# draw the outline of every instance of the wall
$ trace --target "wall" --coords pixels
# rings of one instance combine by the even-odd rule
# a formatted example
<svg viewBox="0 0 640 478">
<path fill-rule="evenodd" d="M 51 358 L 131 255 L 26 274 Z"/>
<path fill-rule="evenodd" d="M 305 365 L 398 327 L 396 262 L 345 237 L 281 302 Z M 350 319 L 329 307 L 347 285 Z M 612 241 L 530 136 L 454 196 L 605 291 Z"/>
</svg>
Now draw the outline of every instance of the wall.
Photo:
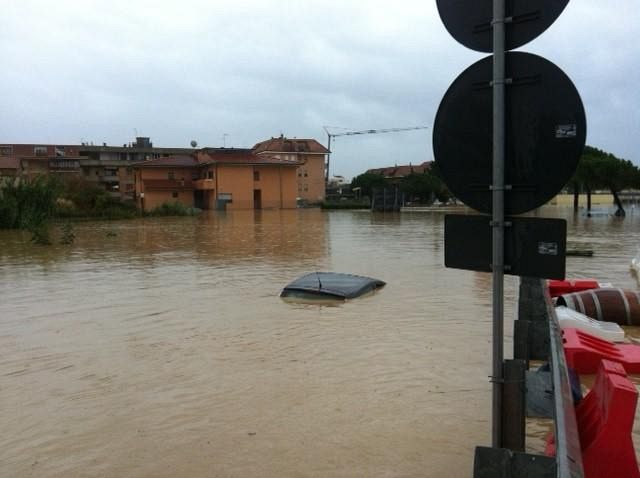
<svg viewBox="0 0 640 478">
<path fill-rule="evenodd" d="M 142 168 L 135 170 L 135 180 L 136 202 L 139 208 L 149 211 L 166 202 L 179 202 L 188 207 L 194 207 L 194 195 L 192 187 L 190 187 L 193 169 L 187 168 L 168 168 Z M 175 186 L 173 189 L 170 185 L 160 188 L 151 187 L 144 181 L 151 180 L 169 180 L 169 172 L 174 172 Z M 140 193 L 144 193 L 144 199 L 140 198 Z M 184 179 L 185 185 L 183 186 L 180 182 Z M 177 193 L 178 197 L 173 197 L 173 193 Z"/>
<path fill-rule="evenodd" d="M 254 181 L 253 189 L 261 189 L 261 201 L 262 209 L 287 208 L 295 208 L 297 188 L 296 183 L 296 168 L 292 167 L 274 166 L 255 166 L 254 170 L 260 173 L 260 181 Z"/>
<path fill-rule="evenodd" d="M 253 168 L 248 166 L 222 165 L 218 165 L 216 169 L 217 185 L 217 195 L 228 193 L 232 194 L 232 202 L 227 205 L 227 210 L 242 209 L 251 209 L 254 207 L 253 202 L 253 191 L 254 187 L 253 174 Z"/>
<path fill-rule="evenodd" d="M 128 167 L 119 167 L 118 170 L 119 185 L 119 189 L 121 200 L 130 200 L 134 198 L 134 193 L 133 172 L 132 168 Z"/>
<path fill-rule="evenodd" d="M 281 174 L 282 194 L 283 201 L 282 208 L 289 209 L 293 209 L 297 207 L 297 181 L 296 168 L 290 167 L 280 167 Z"/>
<path fill-rule="evenodd" d="M 145 196 L 143 202 L 145 211 L 149 211 L 165 203 L 179 202 L 185 206 L 190 207 L 194 207 L 194 198 L 193 191 L 177 191 L 178 197 L 173 197 L 173 191 L 166 191 L 162 190 L 160 191 L 155 191 L 145 192 Z"/>
<path fill-rule="evenodd" d="M 215 184 L 215 189 L 203 190 L 203 202 L 211 209 L 215 209 L 217 196 L 226 193 L 231 194 L 233 200 L 227 204 L 227 210 L 254 209 L 254 190 L 258 188 L 261 192 L 261 208 L 266 209 L 295 208 L 297 191 L 296 180 L 296 168 L 291 166 L 267 165 L 221 165 L 216 166 L 212 183 Z M 172 202 L 177 200 L 187 206 L 194 207 L 194 185 L 191 181 L 192 175 L 195 169 L 165 168 L 140 168 L 135 171 L 135 189 L 138 207 L 143 207 L 146 212 L 166 202 Z M 176 188 L 166 185 L 159 187 L 154 187 L 148 183 L 154 180 L 168 181 L 168 172 L 173 170 L 176 181 Z M 254 182 L 254 170 L 259 173 L 259 180 Z M 181 178 L 185 178 L 185 186 L 180 184 Z M 172 192 L 178 192 L 177 199 L 172 196 Z M 140 198 L 140 193 L 144 193 L 144 202 Z M 204 181 L 198 181 L 194 184 L 200 184 Z"/>
<path fill-rule="evenodd" d="M 311 203 L 317 203 L 322 202 L 325 198 L 325 156 L 321 154 L 315 155 L 306 154 L 308 155 L 299 155 L 298 160 L 304 161 L 304 164 L 297 168 L 297 197 Z"/>
<path fill-rule="evenodd" d="M 5 143 L 0 145 L 0 154 L 5 153 L 6 156 L 24 157 L 41 156 L 49 157 L 64 156 L 79 156 L 79 146 L 75 145 L 58 145 L 32 144 L 11 144 Z M 38 151 L 36 154 L 36 146 Z"/>
</svg>

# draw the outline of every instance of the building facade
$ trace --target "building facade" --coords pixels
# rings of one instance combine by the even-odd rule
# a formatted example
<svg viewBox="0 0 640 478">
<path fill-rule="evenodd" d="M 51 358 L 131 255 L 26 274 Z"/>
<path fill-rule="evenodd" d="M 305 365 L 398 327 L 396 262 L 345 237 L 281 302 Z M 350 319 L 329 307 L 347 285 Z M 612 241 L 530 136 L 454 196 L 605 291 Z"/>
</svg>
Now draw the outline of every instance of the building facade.
<svg viewBox="0 0 640 478">
<path fill-rule="evenodd" d="M 136 203 L 142 211 L 149 211 L 165 203 L 178 202 L 188 207 L 197 207 L 203 209 L 287 209 L 296 207 L 296 168 L 300 165 L 295 161 L 274 158 L 264 155 L 258 156 L 248 149 L 222 148 L 218 149 L 206 149 L 190 155 L 179 155 L 159 158 L 132 164 Z"/>
<path fill-rule="evenodd" d="M 221 208 L 234 209 L 288 208 L 295 207 L 298 201 L 315 204 L 325 200 L 325 183 L 324 178 L 327 149 L 314 139 L 289 139 L 282 136 L 256 144 L 252 149 L 226 148 L 172 148 L 154 147 L 149 137 L 137 137 L 135 141 L 121 146 L 96 145 L 85 143 L 78 145 L 0 144 L 0 176 L 13 177 L 31 177 L 43 174 L 74 175 L 101 187 L 113 197 L 125 201 L 134 201 L 145 210 L 149 210 L 164 202 L 178 201 L 186 205 L 209 209 Z"/>
<path fill-rule="evenodd" d="M 307 139 L 287 138 L 281 135 L 280 137 L 271 139 L 257 143 L 252 150 L 259 156 L 263 155 L 292 161 L 296 161 L 300 163 L 296 172 L 297 198 L 304 203 L 316 204 L 325 200 L 325 180 L 326 162 L 329 150 L 314 139 Z"/>
</svg>

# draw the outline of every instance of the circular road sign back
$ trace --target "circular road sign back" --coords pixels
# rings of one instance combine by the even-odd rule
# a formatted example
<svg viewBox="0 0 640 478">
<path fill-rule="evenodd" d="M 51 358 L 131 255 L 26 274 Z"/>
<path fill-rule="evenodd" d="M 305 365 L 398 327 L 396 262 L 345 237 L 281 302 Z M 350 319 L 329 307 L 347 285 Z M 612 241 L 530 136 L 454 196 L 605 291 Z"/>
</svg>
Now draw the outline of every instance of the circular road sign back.
<svg viewBox="0 0 640 478">
<path fill-rule="evenodd" d="M 520 214 L 545 204 L 563 188 L 574 172 L 585 144 L 586 124 L 583 104 L 573 83 L 557 66 L 542 57 L 522 52 L 510 52 L 505 55 L 507 83 L 505 97 L 506 108 L 505 183 L 505 214 Z M 456 79 L 445 94 L 436 115 L 433 134 L 434 158 L 445 182 L 454 195 L 470 207 L 485 213 L 492 211 L 492 89 L 492 57 L 487 57 L 473 64 Z"/>
<path fill-rule="evenodd" d="M 493 52 L 492 35 L 493 0 L 437 0 L 437 5 L 441 19 L 449 32 L 456 40 L 465 46 L 474 50 L 484 52 Z M 506 17 L 512 20 L 506 24 L 506 49 L 511 50 L 523 45 L 534 39 L 548 28 L 559 16 L 567 5 L 569 0 L 513 0 L 505 2 Z"/>
</svg>

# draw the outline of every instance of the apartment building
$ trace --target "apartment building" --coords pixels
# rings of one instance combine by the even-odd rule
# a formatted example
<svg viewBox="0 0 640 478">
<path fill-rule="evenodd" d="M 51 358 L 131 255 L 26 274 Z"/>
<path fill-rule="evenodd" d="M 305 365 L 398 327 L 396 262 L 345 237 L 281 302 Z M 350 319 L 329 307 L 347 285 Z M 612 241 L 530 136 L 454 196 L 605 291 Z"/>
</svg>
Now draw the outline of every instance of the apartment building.
<svg viewBox="0 0 640 478">
<path fill-rule="evenodd" d="M 324 172 L 328 150 L 314 139 L 290 139 L 282 136 L 258 143 L 252 149 L 230 148 L 173 148 L 155 147 L 149 137 L 137 137 L 134 142 L 116 146 L 82 143 L 78 145 L 0 144 L 0 176 L 18 176 L 29 177 L 41 174 L 76 175 L 99 186 L 116 198 L 134 201 L 146 211 L 165 201 L 178 200 L 187 205 L 208 209 L 220 208 L 235 209 L 287 208 L 296 206 L 297 201 L 315 204 L 325 200 Z"/>
<path fill-rule="evenodd" d="M 224 148 L 205 148 L 189 155 L 178 155 L 162 157 L 132 164 L 134 179 L 136 203 L 141 210 L 148 211 L 164 203 L 177 201 L 186 206 L 204 209 L 284 209 L 296 207 L 296 173 L 299 163 L 294 160 L 277 158 L 265 155 L 258 156 L 248 149 Z"/>
<path fill-rule="evenodd" d="M 297 197 L 300 201 L 312 204 L 321 203 L 325 198 L 325 176 L 326 160 L 329 150 L 314 139 L 306 139 L 288 138 L 282 136 L 257 143 L 253 148 L 254 153 L 259 156 L 263 155 L 285 160 L 296 161 L 300 163 L 296 172 Z"/>
</svg>

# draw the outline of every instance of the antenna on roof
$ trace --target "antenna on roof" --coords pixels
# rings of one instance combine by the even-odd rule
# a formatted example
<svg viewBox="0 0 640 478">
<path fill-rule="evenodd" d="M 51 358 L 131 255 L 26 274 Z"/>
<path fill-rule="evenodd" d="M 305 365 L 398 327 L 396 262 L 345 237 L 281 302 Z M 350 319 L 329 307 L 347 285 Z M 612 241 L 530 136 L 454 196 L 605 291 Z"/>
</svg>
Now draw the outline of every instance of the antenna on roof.
<svg viewBox="0 0 640 478">
<path fill-rule="evenodd" d="M 222 136 L 223 142 L 223 148 L 226 148 L 226 137 L 230 135 L 226 133 L 225 132 Z"/>
<path fill-rule="evenodd" d="M 191 140 L 190 144 L 192 148 L 196 148 L 198 144 L 196 140 Z"/>
</svg>

